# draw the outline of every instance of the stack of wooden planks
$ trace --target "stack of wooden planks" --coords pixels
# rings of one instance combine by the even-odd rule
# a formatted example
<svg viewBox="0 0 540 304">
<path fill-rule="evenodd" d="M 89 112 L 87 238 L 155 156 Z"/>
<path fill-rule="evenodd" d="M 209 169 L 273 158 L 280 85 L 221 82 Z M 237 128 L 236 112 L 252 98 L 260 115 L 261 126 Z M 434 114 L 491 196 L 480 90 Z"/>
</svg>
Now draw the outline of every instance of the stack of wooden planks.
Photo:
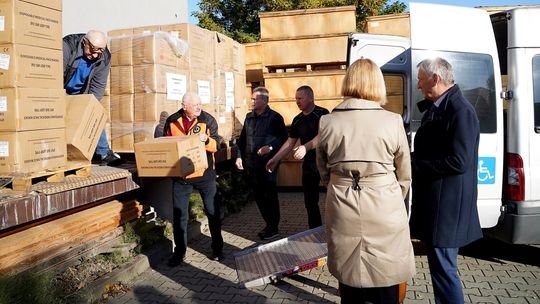
<svg viewBox="0 0 540 304">
<path fill-rule="evenodd" d="M 38 224 L 28 228 L 15 231 L 11 230 L 9 235 L 5 232 L 0 234 L 0 273 L 19 272 L 66 252 L 73 248 L 97 238 L 132 220 L 141 217 L 143 207 L 135 200 L 120 201 L 112 200 L 87 209 L 64 216 L 56 216 L 56 219 Z"/>
</svg>

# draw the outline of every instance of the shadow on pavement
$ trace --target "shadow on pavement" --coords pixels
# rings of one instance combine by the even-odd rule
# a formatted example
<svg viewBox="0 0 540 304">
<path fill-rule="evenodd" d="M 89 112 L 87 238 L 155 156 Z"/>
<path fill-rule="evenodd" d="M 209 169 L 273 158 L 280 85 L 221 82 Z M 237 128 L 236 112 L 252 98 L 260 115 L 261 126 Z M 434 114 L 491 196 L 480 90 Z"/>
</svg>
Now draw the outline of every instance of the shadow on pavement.
<svg viewBox="0 0 540 304">
<path fill-rule="evenodd" d="M 527 245 L 511 244 L 490 238 L 485 237 L 461 249 L 459 254 L 466 256 L 494 262 L 511 261 L 509 262 L 520 263 L 540 267 L 540 248 L 538 247 Z"/>
</svg>

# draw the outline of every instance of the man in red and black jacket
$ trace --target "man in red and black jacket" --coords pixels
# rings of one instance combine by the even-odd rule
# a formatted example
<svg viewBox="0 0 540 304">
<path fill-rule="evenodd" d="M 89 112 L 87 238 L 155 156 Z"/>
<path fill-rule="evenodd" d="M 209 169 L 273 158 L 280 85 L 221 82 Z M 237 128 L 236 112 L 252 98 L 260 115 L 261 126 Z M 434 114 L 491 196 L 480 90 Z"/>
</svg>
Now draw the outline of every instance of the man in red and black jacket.
<svg viewBox="0 0 540 304">
<path fill-rule="evenodd" d="M 208 164 L 208 168 L 196 171 L 186 177 L 173 179 L 173 229 L 175 245 L 174 253 L 167 265 L 172 267 L 180 265 L 184 259 L 187 247 L 187 225 L 189 214 L 189 198 L 194 188 L 200 192 L 204 205 L 204 211 L 208 219 L 212 242 L 212 254 L 210 258 L 214 260 L 222 260 L 223 239 L 221 233 L 221 224 L 219 203 L 215 198 L 217 189 L 213 155 L 221 141 L 221 137 L 218 134 L 218 126 L 215 118 L 206 112 L 202 111 L 200 98 L 196 93 L 188 92 L 183 96 L 181 109 L 167 118 L 163 132 L 163 136 L 182 136 L 199 134 L 201 141 L 205 142 Z"/>
</svg>

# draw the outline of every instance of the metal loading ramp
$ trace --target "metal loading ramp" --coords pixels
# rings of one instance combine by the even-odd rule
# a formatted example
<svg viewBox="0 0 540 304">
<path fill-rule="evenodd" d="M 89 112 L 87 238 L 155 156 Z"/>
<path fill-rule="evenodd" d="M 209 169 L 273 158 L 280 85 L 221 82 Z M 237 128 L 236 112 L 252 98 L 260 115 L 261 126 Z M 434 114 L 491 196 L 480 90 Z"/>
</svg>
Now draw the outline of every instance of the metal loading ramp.
<svg viewBox="0 0 540 304">
<path fill-rule="evenodd" d="M 327 246 L 324 225 L 316 228 L 299 233 L 289 237 L 240 252 L 235 255 L 236 268 L 239 282 L 242 286 L 248 288 L 262 285 L 274 282 L 278 279 L 311 269 L 325 265 L 327 260 Z"/>
</svg>

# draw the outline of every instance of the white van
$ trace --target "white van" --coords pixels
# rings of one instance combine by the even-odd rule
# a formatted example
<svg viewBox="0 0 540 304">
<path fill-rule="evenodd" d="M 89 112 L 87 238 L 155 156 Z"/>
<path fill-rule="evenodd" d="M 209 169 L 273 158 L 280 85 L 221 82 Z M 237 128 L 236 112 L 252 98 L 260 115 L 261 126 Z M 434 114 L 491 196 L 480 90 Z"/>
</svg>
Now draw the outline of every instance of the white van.
<svg viewBox="0 0 540 304">
<path fill-rule="evenodd" d="M 385 35 L 361 34 L 350 34 L 348 60 L 349 64 L 362 57 L 374 60 L 383 70 L 388 90 L 389 108 L 401 113 L 412 142 L 422 117 L 415 104 L 423 98 L 417 87 L 417 64 L 425 58 L 443 57 L 453 65 L 455 79 L 465 96 L 475 107 L 480 123 L 480 139 L 478 173 L 478 207 L 481 225 L 488 234 L 512 243 L 540 244 L 540 34 L 540 9 L 516 9 L 490 16 L 484 10 L 471 8 L 419 3 L 410 3 L 410 38 Z M 501 71 L 507 75 L 508 85 L 504 92 L 502 85 Z"/>
</svg>

